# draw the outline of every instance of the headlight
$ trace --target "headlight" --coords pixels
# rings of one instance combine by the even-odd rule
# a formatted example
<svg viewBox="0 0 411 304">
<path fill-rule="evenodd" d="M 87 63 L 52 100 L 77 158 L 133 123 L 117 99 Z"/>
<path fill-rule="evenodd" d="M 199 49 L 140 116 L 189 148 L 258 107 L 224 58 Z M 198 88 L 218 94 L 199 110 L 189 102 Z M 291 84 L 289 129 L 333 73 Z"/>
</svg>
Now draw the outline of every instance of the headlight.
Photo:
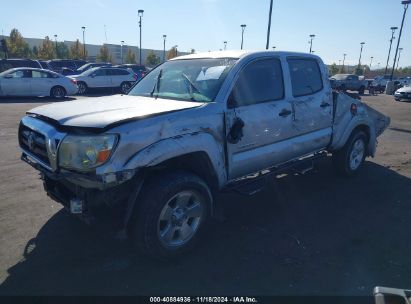
<svg viewBox="0 0 411 304">
<path fill-rule="evenodd" d="M 105 134 L 107 135 L 84 136 L 79 136 L 69 135 L 64 138 L 59 147 L 59 152 L 58 157 L 60 166 L 66 168 L 70 168 L 85 171 L 96 167 L 104 163 L 108 160 L 117 141 L 117 136 L 112 134 Z"/>
</svg>

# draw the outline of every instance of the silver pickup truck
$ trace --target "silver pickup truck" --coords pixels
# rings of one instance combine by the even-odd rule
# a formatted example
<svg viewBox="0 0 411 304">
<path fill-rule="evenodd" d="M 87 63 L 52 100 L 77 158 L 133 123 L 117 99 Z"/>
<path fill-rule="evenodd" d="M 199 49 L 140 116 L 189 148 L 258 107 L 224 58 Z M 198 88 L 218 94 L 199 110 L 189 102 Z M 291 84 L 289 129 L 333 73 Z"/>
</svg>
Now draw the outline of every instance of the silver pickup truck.
<svg viewBox="0 0 411 304">
<path fill-rule="evenodd" d="M 304 172 L 310 169 L 314 160 L 332 154 L 333 162 L 339 174 L 350 176 L 358 172 L 366 156 L 374 156 L 376 149 L 376 139 L 389 125 L 390 119 L 361 102 L 342 93 L 333 93 L 329 82 L 327 68 L 318 56 L 299 53 L 262 51 L 256 52 L 224 51 L 189 55 L 175 58 L 158 66 L 132 88 L 128 95 L 93 98 L 86 100 L 50 104 L 30 110 L 20 123 L 18 137 L 23 160 L 41 172 L 45 190 L 50 197 L 64 205 L 68 211 L 89 222 L 95 222 L 107 215 L 119 217 L 122 235 L 127 236 L 144 252 L 156 257 L 167 258 L 177 256 L 196 245 L 210 219 L 222 207 L 215 197 L 221 190 L 232 189 L 254 194 L 263 179 L 292 170 Z"/>
</svg>

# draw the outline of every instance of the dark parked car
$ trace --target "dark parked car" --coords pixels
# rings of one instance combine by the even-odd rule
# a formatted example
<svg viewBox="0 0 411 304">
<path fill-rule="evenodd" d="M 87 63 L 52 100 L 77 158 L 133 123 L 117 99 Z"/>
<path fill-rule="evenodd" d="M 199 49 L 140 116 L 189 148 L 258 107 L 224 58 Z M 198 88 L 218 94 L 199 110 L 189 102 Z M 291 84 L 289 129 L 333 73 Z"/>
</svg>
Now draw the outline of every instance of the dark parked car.
<svg viewBox="0 0 411 304">
<path fill-rule="evenodd" d="M 138 79 L 139 80 L 145 76 L 148 72 L 147 68 L 145 66 L 134 64 L 123 64 L 114 66 L 115 67 L 130 69 L 137 75 Z"/>
<path fill-rule="evenodd" d="M 50 66 L 48 65 L 47 61 L 41 60 L 38 61 L 43 69 L 51 70 Z"/>
<path fill-rule="evenodd" d="M 14 68 L 24 67 L 39 68 L 41 69 L 42 67 L 39 61 L 30 59 L 1 59 L 0 62 L 0 73 L 7 70 Z"/>
<path fill-rule="evenodd" d="M 76 70 L 83 65 L 84 65 L 84 61 L 82 60 L 62 59 L 52 59 L 54 60 L 50 60 L 47 62 L 51 70 L 52 70 L 58 73 L 63 73 L 64 70 L 67 69 L 71 71 L 75 71 Z"/>
<path fill-rule="evenodd" d="M 65 75 L 79 75 L 92 68 L 99 67 L 109 67 L 113 65 L 110 63 L 87 63 L 74 70 L 63 70 L 62 74 Z"/>
</svg>

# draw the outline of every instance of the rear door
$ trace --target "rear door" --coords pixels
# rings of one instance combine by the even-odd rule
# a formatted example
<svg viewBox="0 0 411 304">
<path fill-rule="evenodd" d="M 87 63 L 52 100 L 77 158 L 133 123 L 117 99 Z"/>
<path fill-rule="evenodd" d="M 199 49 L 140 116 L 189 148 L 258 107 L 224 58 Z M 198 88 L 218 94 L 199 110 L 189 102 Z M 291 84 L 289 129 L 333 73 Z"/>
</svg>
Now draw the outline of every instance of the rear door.
<svg viewBox="0 0 411 304">
<path fill-rule="evenodd" d="M 332 95 L 329 81 L 323 64 L 318 62 L 316 58 L 298 57 L 288 57 L 287 60 L 292 90 L 293 100 L 294 115 L 292 124 L 294 129 L 297 133 L 295 150 L 299 151 L 300 156 L 325 148 L 329 143 L 331 139 L 332 129 Z"/>
<path fill-rule="evenodd" d="M 10 78 L 2 78 L 2 83 L 1 83 L 3 94 L 7 96 L 31 96 L 31 86 L 30 82 L 31 76 L 31 70 L 18 70 L 12 72 L 8 74 Z"/>
<path fill-rule="evenodd" d="M 46 72 L 34 70 L 32 70 L 31 86 L 32 95 L 35 96 L 49 96 L 50 94 L 51 89 L 53 86 L 54 81 L 50 74 Z"/>
<path fill-rule="evenodd" d="M 292 104 L 285 94 L 282 67 L 280 59 L 273 57 L 266 57 L 252 60 L 240 71 L 229 98 L 236 101 L 236 106 L 227 110 L 226 115 L 226 133 L 228 140 L 227 146 L 228 168 L 229 179 L 234 179 L 250 173 L 264 169 L 287 160 L 293 152 L 286 148 L 288 138 L 293 137 L 292 122 Z M 244 124 L 236 140 L 234 140 L 235 126 L 240 121 Z"/>
</svg>

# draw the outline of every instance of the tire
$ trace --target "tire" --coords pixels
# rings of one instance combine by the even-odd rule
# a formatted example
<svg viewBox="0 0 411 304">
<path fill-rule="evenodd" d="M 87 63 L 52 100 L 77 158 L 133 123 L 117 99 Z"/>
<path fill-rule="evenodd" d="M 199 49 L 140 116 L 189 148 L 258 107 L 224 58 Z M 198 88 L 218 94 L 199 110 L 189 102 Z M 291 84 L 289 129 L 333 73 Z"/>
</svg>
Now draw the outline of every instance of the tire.
<svg viewBox="0 0 411 304">
<path fill-rule="evenodd" d="M 130 227 L 132 240 L 137 250 L 141 251 L 147 255 L 153 257 L 163 260 L 168 260 L 180 256 L 195 247 L 205 230 L 209 216 L 212 204 L 212 196 L 208 186 L 204 181 L 197 176 L 191 173 L 183 171 L 176 171 L 151 177 L 142 189 L 141 200 L 138 207 L 135 208 Z"/>
<path fill-rule="evenodd" d="M 77 81 L 78 90 L 77 94 L 79 95 L 83 95 L 87 93 L 88 89 L 88 87 L 86 83 L 82 81 L 78 82 Z"/>
<path fill-rule="evenodd" d="M 396 102 L 397 100 L 398 102 L 402 99 L 398 98 L 394 98 Z"/>
<path fill-rule="evenodd" d="M 359 92 L 360 95 L 364 95 L 365 91 L 365 87 L 361 87 L 358 92 Z"/>
<path fill-rule="evenodd" d="M 64 87 L 60 86 L 54 86 L 50 91 L 50 95 L 52 98 L 59 99 L 64 99 L 62 98 L 66 97 L 67 93 Z"/>
<path fill-rule="evenodd" d="M 129 91 L 131 87 L 131 84 L 128 82 L 123 82 L 122 84 L 121 82 L 120 89 L 120 90 L 123 94 L 127 94 Z"/>
<path fill-rule="evenodd" d="M 332 158 L 333 160 L 333 164 L 338 174 L 344 176 L 348 177 L 356 175 L 363 164 L 366 156 L 368 136 L 362 131 L 355 131 L 350 137 L 344 146 L 340 150 L 333 152 Z"/>
</svg>

